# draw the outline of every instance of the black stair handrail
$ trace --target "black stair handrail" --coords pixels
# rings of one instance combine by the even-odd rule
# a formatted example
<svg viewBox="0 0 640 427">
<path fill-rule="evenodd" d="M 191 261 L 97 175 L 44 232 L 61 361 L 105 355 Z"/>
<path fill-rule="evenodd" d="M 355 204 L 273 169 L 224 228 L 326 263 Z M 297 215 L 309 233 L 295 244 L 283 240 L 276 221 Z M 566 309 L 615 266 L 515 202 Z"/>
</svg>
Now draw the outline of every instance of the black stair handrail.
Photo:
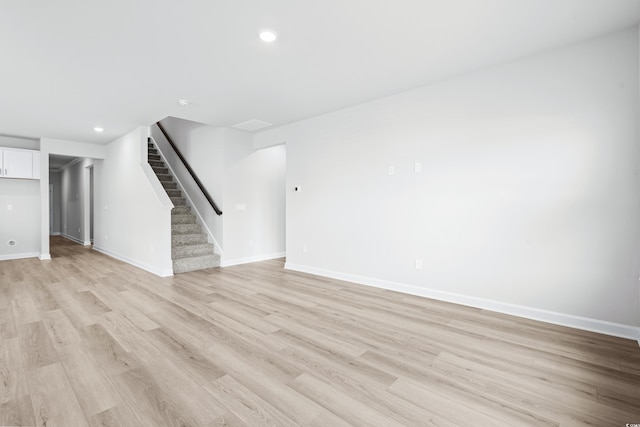
<svg viewBox="0 0 640 427">
<path fill-rule="evenodd" d="M 163 127 L 160 122 L 155 123 L 159 128 L 179 158 L 182 162 L 193 179 L 218 216 L 222 215 L 222 212 L 216 204 L 193 170 L 188 163 L 180 151 L 169 136 L 166 131 Z"/>
</svg>

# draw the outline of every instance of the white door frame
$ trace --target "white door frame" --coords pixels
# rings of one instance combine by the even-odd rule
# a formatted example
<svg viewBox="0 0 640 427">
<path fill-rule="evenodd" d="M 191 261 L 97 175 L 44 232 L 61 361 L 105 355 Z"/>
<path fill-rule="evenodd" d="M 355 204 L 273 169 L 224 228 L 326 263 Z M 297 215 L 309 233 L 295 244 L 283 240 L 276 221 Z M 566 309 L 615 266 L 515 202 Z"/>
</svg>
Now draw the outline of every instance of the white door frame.
<svg viewBox="0 0 640 427">
<path fill-rule="evenodd" d="M 49 184 L 49 234 L 50 236 L 54 234 L 53 227 L 53 208 L 54 204 L 53 197 L 53 184 Z"/>
</svg>

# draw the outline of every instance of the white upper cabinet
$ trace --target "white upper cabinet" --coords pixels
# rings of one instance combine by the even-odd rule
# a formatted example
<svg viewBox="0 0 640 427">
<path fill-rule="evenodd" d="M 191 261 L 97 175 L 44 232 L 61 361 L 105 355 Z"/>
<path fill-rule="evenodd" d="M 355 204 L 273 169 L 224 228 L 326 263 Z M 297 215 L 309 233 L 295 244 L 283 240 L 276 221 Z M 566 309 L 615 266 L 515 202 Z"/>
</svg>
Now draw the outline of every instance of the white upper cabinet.
<svg viewBox="0 0 640 427">
<path fill-rule="evenodd" d="M 6 148 L 0 148 L 0 164 L 2 167 L 0 177 L 5 178 L 38 179 L 40 178 L 40 154 L 38 151 Z"/>
<path fill-rule="evenodd" d="M 31 151 L 4 150 L 4 157 L 3 161 L 5 172 L 5 177 L 16 178 L 33 178 L 33 156 Z"/>
</svg>

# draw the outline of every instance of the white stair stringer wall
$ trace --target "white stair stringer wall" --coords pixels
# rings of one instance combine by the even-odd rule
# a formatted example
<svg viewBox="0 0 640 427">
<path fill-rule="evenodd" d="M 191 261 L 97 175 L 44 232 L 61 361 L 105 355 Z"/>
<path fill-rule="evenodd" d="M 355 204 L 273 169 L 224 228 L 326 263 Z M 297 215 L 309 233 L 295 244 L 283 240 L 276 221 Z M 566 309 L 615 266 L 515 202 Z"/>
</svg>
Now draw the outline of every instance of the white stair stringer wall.
<svg viewBox="0 0 640 427">
<path fill-rule="evenodd" d="M 208 238 L 208 242 L 213 244 L 216 253 L 223 257 L 223 249 L 213 233 L 212 229 L 219 221 L 220 230 L 222 227 L 222 219 L 217 216 L 204 196 L 184 166 L 174 153 L 165 137 L 156 129 L 152 129 L 152 134 L 151 138 L 166 166 L 173 177 L 186 200 L 188 206 L 190 206 L 193 212 L 204 229 Z M 204 204 L 206 209 L 210 210 L 217 221 L 212 221 L 209 215 L 203 215 L 201 212 Z M 192 185 L 188 186 L 182 184 L 186 181 L 192 181 Z M 172 153 L 172 155 L 167 154 Z"/>
<path fill-rule="evenodd" d="M 94 249 L 163 277 L 173 275 L 171 253 L 171 212 L 172 204 L 167 195 L 160 190 L 160 184 L 146 163 L 145 153 L 149 131 L 149 127 L 139 127 L 103 147 L 105 151 L 102 160 L 94 162 Z M 88 153 L 84 156 L 95 158 L 101 156 Z M 52 153 L 55 148 L 52 142 L 48 147 Z M 67 152 L 61 150 L 60 154 L 67 156 Z M 70 142 L 63 146 L 73 146 Z"/>
</svg>

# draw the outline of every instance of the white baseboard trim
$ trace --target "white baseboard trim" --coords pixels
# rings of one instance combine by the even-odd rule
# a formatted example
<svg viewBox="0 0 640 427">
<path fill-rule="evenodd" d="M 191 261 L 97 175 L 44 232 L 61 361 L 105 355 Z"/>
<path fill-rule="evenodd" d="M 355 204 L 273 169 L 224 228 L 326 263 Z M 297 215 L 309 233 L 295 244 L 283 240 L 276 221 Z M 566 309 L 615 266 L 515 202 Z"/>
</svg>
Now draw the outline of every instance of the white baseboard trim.
<svg viewBox="0 0 640 427">
<path fill-rule="evenodd" d="M 62 237 L 80 244 L 84 246 L 91 246 L 91 241 L 85 241 L 69 235 L 60 233 L 57 235 L 60 235 Z"/>
<path fill-rule="evenodd" d="M 631 326 L 540 309 L 458 294 L 378 279 L 311 267 L 287 262 L 284 267 L 286 269 L 345 281 L 399 292 L 458 304 L 497 312 L 558 325 L 630 339 L 640 342 L 640 327 Z"/>
<path fill-rule="evenodd" d="M 59 236 L 62 234 L 59 232 L 52 232 L 51 231 L 50 236 Z"/>
<path fill-rule="evenodd" d="M 263 261 L 275 259 L 282 258 L 286 256 L 286 251 L 277 253 L 262 255 L 253 256 L 249 257 L 239 258 L 229 260 L 221 259 L 221 267 L 226 267 L 250 263 Z"/>
<path fill-rule="evenodd" d="M 60 233 L 60 236 L 67 239 L 82 245 L 84 246 L 84 241 L 75 237 L 62 233 Z"/>
<path fill-rule="evenodd" d="M 99 252 L 111 257 L 127 263 L 137 267 L 161 277 L 168 277 L 173 276 L 173 269 L 160 269 L 154 266 L 151 266 L 134 259 L 118 254 L 112 252 L 103 248 L 98 247 L 94 245 L 93 249 Z"/>
<path fill-rule="evenodd" d="M 6 255 L 0 255 L 0 261 L 7 260 L 11 260 L 28 258 L 32 258 L 37 257 L 39 258 L 40 254 L 39 252 L 31 252 L 29 253 L 10 254 Z"/>
<path fill-rule="evenodd" d="M 39 254 L 38 257 L 41 260 L 51 260 L 51 256 L 48 252 L 47 254 Z"/>
</svg>

